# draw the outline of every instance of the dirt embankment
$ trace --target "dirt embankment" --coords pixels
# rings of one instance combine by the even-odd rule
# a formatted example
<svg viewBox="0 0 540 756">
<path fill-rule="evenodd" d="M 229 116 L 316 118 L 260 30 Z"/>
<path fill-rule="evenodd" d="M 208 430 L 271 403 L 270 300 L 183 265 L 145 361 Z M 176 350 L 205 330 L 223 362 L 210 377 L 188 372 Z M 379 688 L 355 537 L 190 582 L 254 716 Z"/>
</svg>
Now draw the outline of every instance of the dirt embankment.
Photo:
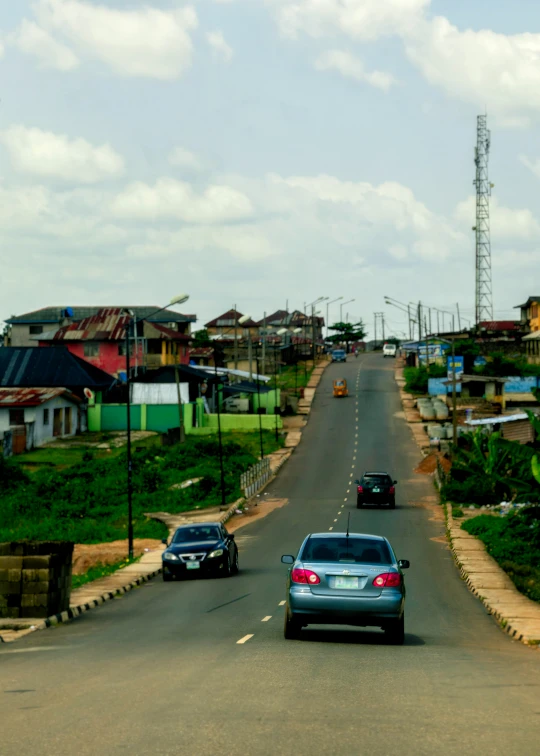
<svg viewBox="0 0 540 756">
<path fill-rule="evenodd" d="M 100 564 L 105 565 L 114 564 L 120 561 L 126 557 L 128 552 L 128 544 L 127 540 L 119 540 L 108 543 L 98 544 L 75 544 L 73 558 L 73 573 L 78 575 L 86 573 L 90 568 Z M 135 556 L 141 556 L 145 551 L 158 549 L 162 543 L 158 540 L 152 539 L 135 539 L 134 544 L 134 552 Z"/>
<path fill-rule="evenodd" d="M 440 452 L 436 452 L 426 456 L 414 470 L 415 473 L 424 474 L 431 474 L 435 472 L 437 468 L 437 459 L 446 475 L 451 470 L 451 461 Z"/>
</svg>

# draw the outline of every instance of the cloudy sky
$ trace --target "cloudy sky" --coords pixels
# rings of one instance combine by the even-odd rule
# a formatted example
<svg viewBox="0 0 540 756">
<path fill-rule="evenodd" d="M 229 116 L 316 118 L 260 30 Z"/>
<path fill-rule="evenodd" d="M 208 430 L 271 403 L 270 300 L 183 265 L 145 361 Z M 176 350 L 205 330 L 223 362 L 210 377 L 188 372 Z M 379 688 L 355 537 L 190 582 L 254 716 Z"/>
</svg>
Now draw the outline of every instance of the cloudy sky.
<svg viewBox="0 0 540 756">
<path fill-rule="evenodd" d="M 299 308 L 319 296 L 355 298 L 342 312 L 367 321 L 373 335 L 373 312 L 385 310 L 390 329 L 406 329 L 401 312 L 384 306 L 384 295 L 450 309 L 458 300 L 466 318 L 474 313 L 474 150 L 477 115 L 487 111 L 492 135 L 491 155 L 493 277 L 495 316 L 512 317 L 512 307 L 539 290 L 540 188 L 540 4 L 531 0 L 230 0 L 19 0 L 0 3 L 0 65 L 3 69 L 0 109 L 0 318 L 48 305 L 113 304 L 162 304 L 183 291 L 191 295 L 183 310 L 196 313 L 200 324 L 233 305 L 257 318 L 287 304 Z M 331 319 L 340 315 L 334 304 Z"/>
</svg>

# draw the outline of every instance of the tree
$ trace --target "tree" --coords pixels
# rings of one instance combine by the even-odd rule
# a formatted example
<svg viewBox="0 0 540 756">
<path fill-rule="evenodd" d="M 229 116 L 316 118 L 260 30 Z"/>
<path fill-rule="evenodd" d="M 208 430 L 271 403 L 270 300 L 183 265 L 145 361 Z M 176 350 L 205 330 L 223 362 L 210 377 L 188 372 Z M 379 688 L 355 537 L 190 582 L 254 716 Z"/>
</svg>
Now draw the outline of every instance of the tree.
<svg viewBox="0 0 540 756">
<path fill-rule="evenodd" d="M 192 335 L 192 343 L 195 348 L 214 346 L 214 342 L 210 338 L 207 329 L 200 329 L 202 330 L 195 331 Z"/>
<path fill-rule="evenodd" d="M 367 334 L 362 319 L 357 324 L 350 323 L 338 322 L 331 326 L 329 326 L 329 330 L 338 332 L 327 339 L 334 343 L 341 343 L 344 341 L 346 344 L 346 351 L 349 352 L 349 344 L 353 341 L 362 341 Z"/>
</svg>

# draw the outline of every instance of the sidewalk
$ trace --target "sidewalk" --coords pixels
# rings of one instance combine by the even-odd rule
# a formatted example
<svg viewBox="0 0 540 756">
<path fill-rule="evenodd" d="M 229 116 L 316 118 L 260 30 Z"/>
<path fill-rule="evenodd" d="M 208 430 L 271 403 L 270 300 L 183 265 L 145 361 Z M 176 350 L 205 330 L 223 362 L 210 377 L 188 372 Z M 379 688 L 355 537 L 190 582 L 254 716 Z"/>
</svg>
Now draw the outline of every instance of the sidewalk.
<svg viewBox="0 0 540 756">
<path fill-rule="evenodd" d="M 512 581 L 493 558 L 488 554 L 484 545 L 480 540 L 461 529 L 460 525 L 454 522 L 450 505 L 446 505 L 447 527 L 447 534 L 457 567 L 464 581 L 473 594 L 480 599 L 488 611 L 497 621 L 501 628 L 513 638 L 529 645 L 540 645 L 540 605 L 520 593 Z M 400 394 L 405 418 L 409 425 L 415 442 L 424 454 L 430 453 L 431 448 L 419 414 L 414 408 L 414 397 L 404 391 L 403 368 L 397 368 L 395 372 L 396 382 L 400 388 Z M 435 482 L 439 488 L 439 482 L 435 472 Z"/>
</svg>

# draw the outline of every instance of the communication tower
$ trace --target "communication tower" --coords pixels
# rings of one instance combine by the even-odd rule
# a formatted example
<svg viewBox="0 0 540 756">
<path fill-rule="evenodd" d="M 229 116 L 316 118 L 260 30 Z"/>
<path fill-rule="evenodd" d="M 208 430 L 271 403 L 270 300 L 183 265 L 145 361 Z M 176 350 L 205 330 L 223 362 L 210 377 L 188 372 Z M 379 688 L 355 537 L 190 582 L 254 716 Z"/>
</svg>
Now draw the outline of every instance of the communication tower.
<svg viewBox="0 0 540 756">
<path fill-rule="evenodd" d="M 487 115 L 479 115 L 477 119 L 477 144 L 475 151 L 476 178 L 473 182 L 476 188 L 476 225 L 474 229 L 476 236 L 476 279 L 475 302 L 475 316 L 476 324 L 486 321 L 493 321 L 493 305 L 491 259 L 490 225 L 489 204 L 493 184 L 489 183 L 488 168 L 491 132 L 487 129 Z"/>
</svg>

